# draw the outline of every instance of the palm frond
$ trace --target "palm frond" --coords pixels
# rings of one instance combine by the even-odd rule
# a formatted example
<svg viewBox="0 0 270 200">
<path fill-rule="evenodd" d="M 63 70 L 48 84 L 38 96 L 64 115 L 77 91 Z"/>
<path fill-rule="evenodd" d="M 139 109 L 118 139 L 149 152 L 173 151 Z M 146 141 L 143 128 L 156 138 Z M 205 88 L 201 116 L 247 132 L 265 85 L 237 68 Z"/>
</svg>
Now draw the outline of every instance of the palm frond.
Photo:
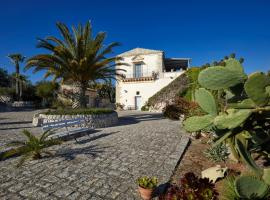
<svg viewBox="0 0 270 200">
<path fill-rule="evenodd" d="M 22 146 L 25 145 L 25 141 L 12 141 L 7 144 L 6 145 L 7 147 L 11 147 L 16 146 L 14 147 L 18 146 Z"/>
</svg>

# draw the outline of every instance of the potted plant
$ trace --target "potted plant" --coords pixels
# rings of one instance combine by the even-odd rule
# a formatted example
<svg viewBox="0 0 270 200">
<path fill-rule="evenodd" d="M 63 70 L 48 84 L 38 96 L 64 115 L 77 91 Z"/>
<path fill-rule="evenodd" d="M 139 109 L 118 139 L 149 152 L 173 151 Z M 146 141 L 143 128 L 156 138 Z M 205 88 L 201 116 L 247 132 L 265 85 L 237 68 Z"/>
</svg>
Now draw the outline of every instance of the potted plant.
<svg viewBox="0 0 270 200">
<path fill-rule="evenodd" d="M 155 177 L 141 176 L 143 177 L 138 178 L 137 181 L 139 188 L 139 190 L 138 188 L 140 194 L 142 198 L 142 199 L 146 200 L 150 200 L 152 197 L 153 192 L 155 188 L 156 188 L 158 183 L 158 179 Z"/>
</svg>

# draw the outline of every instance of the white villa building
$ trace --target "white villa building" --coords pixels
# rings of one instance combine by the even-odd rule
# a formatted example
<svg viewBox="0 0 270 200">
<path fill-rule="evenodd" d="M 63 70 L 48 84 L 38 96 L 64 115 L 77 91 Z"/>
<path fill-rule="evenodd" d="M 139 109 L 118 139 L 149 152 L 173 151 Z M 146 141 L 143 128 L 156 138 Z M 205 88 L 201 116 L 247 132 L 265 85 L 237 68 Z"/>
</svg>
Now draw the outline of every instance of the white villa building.
<svg viewBox="0 0 270 200">
<path fill-rule="evenodd" d="M 133 109 L 140 110 L 143 105 L 147 102 L 149 98 L 159 91 L 161 89 L 166 86 L 185 71 L 189 67 L 191 59 L 189 58 L 165 58 L 165 55 L 163 51 L 146 49 L 140 48 L 136 48 L 129 51 L 123 53 L 117 56 L 121 58 L 121 62 L 128 64 L 129 65 L 121 65 L 117 67 L 126 70 L 126 72 L 122 72 L 124 77 L 116 83 L 116 103 L 124 104 L 124 109 Z"/>
</svg>

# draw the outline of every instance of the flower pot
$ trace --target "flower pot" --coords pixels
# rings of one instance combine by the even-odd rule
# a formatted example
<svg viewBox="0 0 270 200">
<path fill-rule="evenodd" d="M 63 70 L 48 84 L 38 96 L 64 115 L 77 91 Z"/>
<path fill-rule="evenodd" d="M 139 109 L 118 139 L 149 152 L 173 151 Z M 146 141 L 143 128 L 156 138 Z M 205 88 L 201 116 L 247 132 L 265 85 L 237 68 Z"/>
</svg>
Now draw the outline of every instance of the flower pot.
<svg viewBox="0 0 270 200">
<path fill-rule="evenodd" d="M 138 188 L 140 194 L 142 198 L 142 199 L 147 200 L 151 200 L 152 199 L 152 195 L 154 190 L 152 189 L 146 189 L 139 186 L 139 190 Z"/>
</svg>

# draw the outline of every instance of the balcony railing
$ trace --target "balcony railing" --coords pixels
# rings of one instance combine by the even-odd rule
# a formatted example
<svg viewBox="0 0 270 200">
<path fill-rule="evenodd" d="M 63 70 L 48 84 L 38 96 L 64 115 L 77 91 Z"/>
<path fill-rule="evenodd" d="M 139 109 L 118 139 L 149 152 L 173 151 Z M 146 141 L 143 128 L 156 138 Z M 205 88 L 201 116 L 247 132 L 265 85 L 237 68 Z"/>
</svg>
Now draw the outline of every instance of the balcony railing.
<svg viewBox="0 0 270 200">
<path fill-rule="evenodd" d="M 148 73 L 135 73 L 127 74 L 123 74 L 123 81 L 143 81 L 156 80 L 158 77 L 159 76 L 157 72 L 150 72 L 152 73 L 146 72 Z"/>
</svg>

